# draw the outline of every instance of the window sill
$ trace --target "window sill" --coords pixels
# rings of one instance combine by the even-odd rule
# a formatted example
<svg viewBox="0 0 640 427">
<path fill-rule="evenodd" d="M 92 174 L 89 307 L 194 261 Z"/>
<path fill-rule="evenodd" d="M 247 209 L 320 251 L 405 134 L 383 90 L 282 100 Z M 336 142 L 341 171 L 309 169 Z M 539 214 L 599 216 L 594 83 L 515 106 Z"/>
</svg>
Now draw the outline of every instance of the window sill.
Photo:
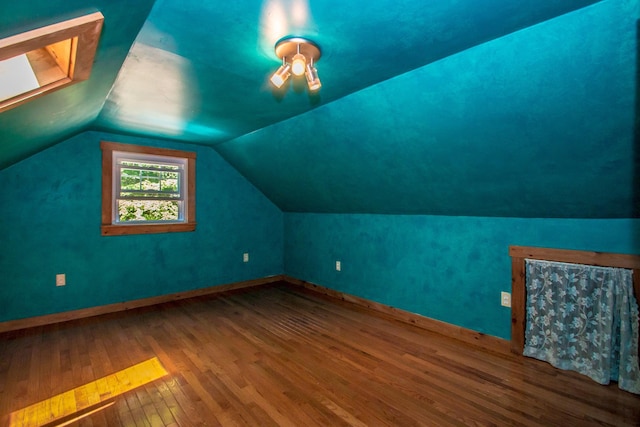
<svg viewBox="0 0 640 427">
<path fill-rule="evenodd" d="M 101 234 L 104 236 L 130 235 L 135 234 L 152 234 L 178 232 L 188 232 L 195 231 L 196 223 L 180 223 L 178 224 L 145 224 L 141 225 L 137 224 L 133 225 L 121 225 L 103 224 L 101 227 Z"/>
</svg>

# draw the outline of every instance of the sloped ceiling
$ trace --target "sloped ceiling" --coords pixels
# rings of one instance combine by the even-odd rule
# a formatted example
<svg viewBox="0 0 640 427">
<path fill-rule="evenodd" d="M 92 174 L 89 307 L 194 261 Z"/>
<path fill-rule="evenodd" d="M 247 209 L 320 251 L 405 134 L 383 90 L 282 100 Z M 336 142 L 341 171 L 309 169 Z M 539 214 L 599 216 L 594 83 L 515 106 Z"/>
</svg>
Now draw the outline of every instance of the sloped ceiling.
<svg viewBox="0 0 640 427">
<path fill-rule="evenodd" d="M 638 217 L 638 157 L 634 142 L 638 0 L 519 0 L 428 0 L 332 1 L 281 0 L 234 2 L 207 2 L 191 0 L 60 2 L 39 1 L 26 7 L 2 0 L 0 27 L 7 35 L 87 10 L 101 10 L 105 16 L 105 26 L 91 80 L 0 114 L 0 166 L 5 167 L 84 129 L 158 137 L 212 146 L 283 210 L 306 212 L 353 212 L 537 217 Z M 313 95 L 297 80 L 278 91 L 268 86 L 268 77 L 279 65 L 272 48 L 276 40 L 285 35 L 306 35 L 322 46 L 323 56 L 317 64 L 324 87 Z"/>
</svg>

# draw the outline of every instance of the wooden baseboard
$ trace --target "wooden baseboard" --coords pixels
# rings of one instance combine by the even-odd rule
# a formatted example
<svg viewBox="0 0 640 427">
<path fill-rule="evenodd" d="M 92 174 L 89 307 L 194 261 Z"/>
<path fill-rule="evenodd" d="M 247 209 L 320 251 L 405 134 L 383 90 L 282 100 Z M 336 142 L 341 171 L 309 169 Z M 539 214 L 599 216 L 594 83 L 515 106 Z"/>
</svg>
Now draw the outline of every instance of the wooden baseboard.
<svg viewBox="0 0 640 427">
<path fill-rule="evenodd" d="M 112 304 L 4 322 L 0 322 L 0 333 L 40 326 L 117 312 L 200 296 L 225 292 L 269 284 L 282 281 L 305 288 L 309 290 L 364 307 L 383 315 L 415 326 L 477 346 L 486 350 L 504 354 L 510 354 L 510 345 L 509 341 L 409 312 L 369 300 L 284 275 L 277 275 L 268 277 L 164 295 Z"/>
<path fill-rule="evenodd" d="M 268 277 L 198 289 L 170 294 L 106 305 L 70 311 L 22 319 L 0 322 L 0 333 L 73 320 L 117 312 L 164 303 L 184 299 L 218 293 L 264 285 L 285 280 L 283 275 L 277 275 Z"/>
<path fill-rule="evenodd" d="M 359 297 L 331 289 L 284 275 L 283 280 L 291 284 L 301 286 L 312 291 L 324 294 L 328 296 L 352 303 L 369 309 L 402 322 L 414 325 L 423 329 L 459 340 L 479 347 L 483 349 L 506 355 L 511 355 L 510 350 L 510 342 L 506 340 L 454 325 L 409 312 L 379 303 Z"/>
</svg>

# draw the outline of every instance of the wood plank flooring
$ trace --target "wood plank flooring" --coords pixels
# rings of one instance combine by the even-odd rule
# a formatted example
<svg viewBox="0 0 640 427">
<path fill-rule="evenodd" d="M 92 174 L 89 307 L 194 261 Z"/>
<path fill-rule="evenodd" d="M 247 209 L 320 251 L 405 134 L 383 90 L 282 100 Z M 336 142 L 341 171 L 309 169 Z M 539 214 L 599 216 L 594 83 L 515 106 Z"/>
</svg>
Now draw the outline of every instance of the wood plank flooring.
<svg viewBox="0 0 640 427">
<path fill-rule="evenodd" d="M 213 296 L 195 298 L 130 311 L 8 333 L 0 335 L 0 426 L 28 425 L 24 417 L 51 421 L 51 410 L 62 420 L 76 426 L 386 426 L 411 426 L 524 425 L 537 426 L 640 425 L 640 397 L 617 389 L 617 385 L 602 386 L 578 374 L 556 370 L 548 364 L 531 359 L 491 353 L 424 330 L 377 316 L 368 310 L 282 283 Z M 156 357 L 168 374 L 146 382 L 122 387 L 123 393 L 113 397 L 112 392 L 92 391 L 109 399 L 108 404 L 80 414 L 59 414 L 66 405 L 55 397 L 74 389 L 92 394 L 83 386 L 107 377 L 109 383 L 130 381 L 118 373 Z M 42 408 L 26 416 L 28 406 Z"/>
</svg>

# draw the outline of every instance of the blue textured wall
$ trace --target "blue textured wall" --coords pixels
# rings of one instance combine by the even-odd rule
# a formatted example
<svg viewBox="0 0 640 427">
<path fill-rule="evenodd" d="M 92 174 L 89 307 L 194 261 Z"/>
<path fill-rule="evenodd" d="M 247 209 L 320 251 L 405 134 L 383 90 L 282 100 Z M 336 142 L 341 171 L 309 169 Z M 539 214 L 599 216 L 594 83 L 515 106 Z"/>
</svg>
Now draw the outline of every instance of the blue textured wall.
<svg viewBox="0 0 640 427">
<path fill-rule="evenodd" d="M 439 320 L 506 339 L 510 338 L 510 310 L 500 306 L 500 291 L 511 291 L 511 262 L 508 252 L 508 245 L 518 245 L 640 254 L 640 220 L 541 219 L 382 215 L 301 214 L 285 213 L 285 273 L 291 276 Z M 335 270 L 336 259 L 343 263 L 340 273 Z"/>
<path fill-rule="evenodd" d="M 3 239 L 0 254 L 0 321 L 15 319 L 125 301 L 256 278 L 282 273 L 283 219 L 281 211 L 233 169 L 211 148 L 169 143 L 162 141 L 88 132 L 79 135 L 1 171 L 0 235 Z M 98 145 L 101 139 L 112 141 L 181 149 L 197 152 L 197 227 L 196 232 L 104 237 L 100 235 L 101 209 L 101 151 Z M 55 277 L 59 273 L 66 273 L 67 286 L 56 288 Z M 242 254 L 249 251 L 250 263 L 242 263 Z"/>
</svg>

